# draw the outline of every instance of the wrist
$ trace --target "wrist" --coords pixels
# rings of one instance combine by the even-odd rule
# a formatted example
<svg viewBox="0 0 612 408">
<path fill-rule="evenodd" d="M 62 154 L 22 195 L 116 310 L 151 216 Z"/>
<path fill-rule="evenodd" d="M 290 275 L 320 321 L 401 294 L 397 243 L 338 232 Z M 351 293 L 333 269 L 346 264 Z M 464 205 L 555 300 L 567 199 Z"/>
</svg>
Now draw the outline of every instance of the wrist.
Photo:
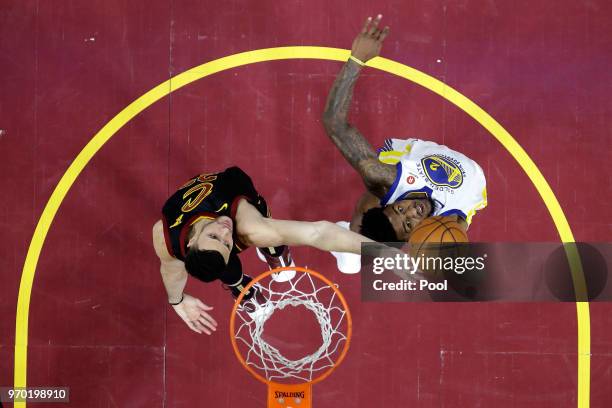
<svg viewBox="0 0 612 408">
<path fill-rule="evenodd" d="M 363 59 L 353 55 L 350 55 L 348 62 L 358 66 L 361 68 L 361 67 L 365 66 L 366 62 Z"/>
<path fill-rule="evenodd" d="M 184 299 L 184 293 L 181 293 L 180 299 L 176 300 L 168 299 L 170 305 L 175 306 L 179 305 Z"/>
</svg>

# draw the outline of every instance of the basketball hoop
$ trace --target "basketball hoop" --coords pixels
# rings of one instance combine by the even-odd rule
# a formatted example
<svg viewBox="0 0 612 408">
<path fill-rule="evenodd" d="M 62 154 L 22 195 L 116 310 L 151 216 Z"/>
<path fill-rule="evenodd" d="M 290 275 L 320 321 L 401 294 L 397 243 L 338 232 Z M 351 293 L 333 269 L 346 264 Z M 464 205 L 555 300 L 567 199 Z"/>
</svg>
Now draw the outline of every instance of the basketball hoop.
<svg viewBox="0 0 612 408">
<path fill-rule="evenodd" d="M 252 280 L 236 300 L 230 319 L 230 337 L 234 351 L 238 359 L 251 375 L 268 386 L 268 408 L 312 408 L 312 386 L 328 377 L 344 359 L 350 344 L 352 329 L 352 320 L 348 306 L 337 286 L 318 272 L 300 267 L 284 267 L 265 272 Z M 288 358 L 278 349 L 263 338 L 265 325 L 276 312 L 290 313 L 289 306 L 304 308 L 313 314 L 321 330 L 321 345 L 313 352 L 297 359 Z M 296 275 L 292 280 L 285 282 L 274 281 L 271 275 L 286 270 L 296 271 Z M 245 294 L 255 285 L 260 293 L 241 304 Z"/>
</svg>

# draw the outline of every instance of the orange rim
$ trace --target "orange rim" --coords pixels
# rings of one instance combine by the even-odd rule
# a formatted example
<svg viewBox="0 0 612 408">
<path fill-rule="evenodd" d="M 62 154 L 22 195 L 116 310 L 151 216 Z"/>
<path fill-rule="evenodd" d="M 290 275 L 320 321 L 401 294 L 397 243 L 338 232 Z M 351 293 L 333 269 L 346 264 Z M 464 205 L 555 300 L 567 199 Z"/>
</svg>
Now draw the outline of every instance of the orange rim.
<svg viewBox="0 0 612 408">
<path fill-rule="evenodd" d="M 256 277 L 249 283 L 237 298 L 232 309 L 230 319 L 230 338 L 233 349 L 236 356 L 245 369 L 254 377 L 265 384 L 277 384 L 282 385 L 284 384 L 268 380 L 247 364 L 239 350 L 234 334 L 235 332 L 235 323 L 236 311 L 244 296 L 250 289 L 253 285 L 267 277 L 273 273 L 277 273 L 286 270 L 291 270 L 298 271 L 312 275 L 322 281 L 333 289 L 346 312 L 347 326 L 347 331 L 346 340 L 342 350 L 335 364 L 317 378 L 305 383 L 315 384 L 327 378 L 343 361 L 349 349 L 352 333 L 352 319 L 349 307 L 343 295 L 333 282 L 318 272 L 308 269 L 300 267 L 282 267 L 267 271 Z"/>
</svg>

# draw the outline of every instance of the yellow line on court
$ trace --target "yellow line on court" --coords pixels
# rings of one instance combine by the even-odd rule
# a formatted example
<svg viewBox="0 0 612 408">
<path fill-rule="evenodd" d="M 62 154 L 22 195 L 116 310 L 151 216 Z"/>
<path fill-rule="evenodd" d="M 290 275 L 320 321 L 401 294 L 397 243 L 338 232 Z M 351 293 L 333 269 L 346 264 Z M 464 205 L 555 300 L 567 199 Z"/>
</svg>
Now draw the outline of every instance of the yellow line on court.
<svg viewBox="0 0 612 408">
<path fill-rule="evenodd" d="M 29 307 L 33 282 L 39 257 L 48 232 L 62 202 L 79 175 L 92 158 L 116 132 L 133 118 L 152 104 L 176 90 L 197 80 L 221 71 L 258 62 L 289 59 L 310 59 L 344 61 L 349 57 L 349 50 L 324 47 L 295 46 L 255 50 L 224 57 L 198 66 L 176 76 L 152 89 L 130 104 L 103 127 L 88 143 L 71 164 L 58 183 L 45 207 L 37 225 L 25 259 L 19 290 L 16 318 L 14 387 L 25 387 L 27 383 L 27 356 Z M 511 154 L 527 174 L 545 203 L 563 242 L 573 242 L 574 238 L 567 220 L 555 195 L 536 165 L 511 135 L 487 113 L 467 98 L 449 86 L 426 74 L 402 64 L 379 57 L 370 61 L 367 65 L 412 81 L 438 94 L 470 115 L 493 135 Z M 578 336 L 578 408 L 589 408 L 590 387 L 590 327 L 589 304 L 585 302 L 577 302 Z M 576 293 L 585 293 L 584 277 L 578 264 L 571 267 Z M 26 402 L 16 402 L 14 408 L 26 408 Z"/>
</svg>

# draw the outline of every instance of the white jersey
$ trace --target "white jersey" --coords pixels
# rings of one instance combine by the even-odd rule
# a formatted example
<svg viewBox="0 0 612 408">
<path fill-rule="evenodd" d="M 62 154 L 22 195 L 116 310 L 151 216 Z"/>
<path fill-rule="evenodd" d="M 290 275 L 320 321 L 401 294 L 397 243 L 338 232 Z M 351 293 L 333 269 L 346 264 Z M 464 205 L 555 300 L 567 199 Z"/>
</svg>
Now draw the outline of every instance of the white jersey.
<svg viewBox="0 0 612 408">
<path fill-rule="evenodd" d="M 479 165 L 468 157 L 445 146 L 433 142 L 416 139 L 387 139 L 382 148 L 378 150 L 380 161 L 389 164 L 395 164 L 397 169 L 397 176 L 389 191 L 381 201 L 383 206 L 405 199 L 423 197 L 429 198 L 434 203 L 433 214 L 441 216 L 456 214 L 465 219 L 469 225 L 476 211 L 483 208 L 487 205 L 485 176 Z"/>
</svg>

